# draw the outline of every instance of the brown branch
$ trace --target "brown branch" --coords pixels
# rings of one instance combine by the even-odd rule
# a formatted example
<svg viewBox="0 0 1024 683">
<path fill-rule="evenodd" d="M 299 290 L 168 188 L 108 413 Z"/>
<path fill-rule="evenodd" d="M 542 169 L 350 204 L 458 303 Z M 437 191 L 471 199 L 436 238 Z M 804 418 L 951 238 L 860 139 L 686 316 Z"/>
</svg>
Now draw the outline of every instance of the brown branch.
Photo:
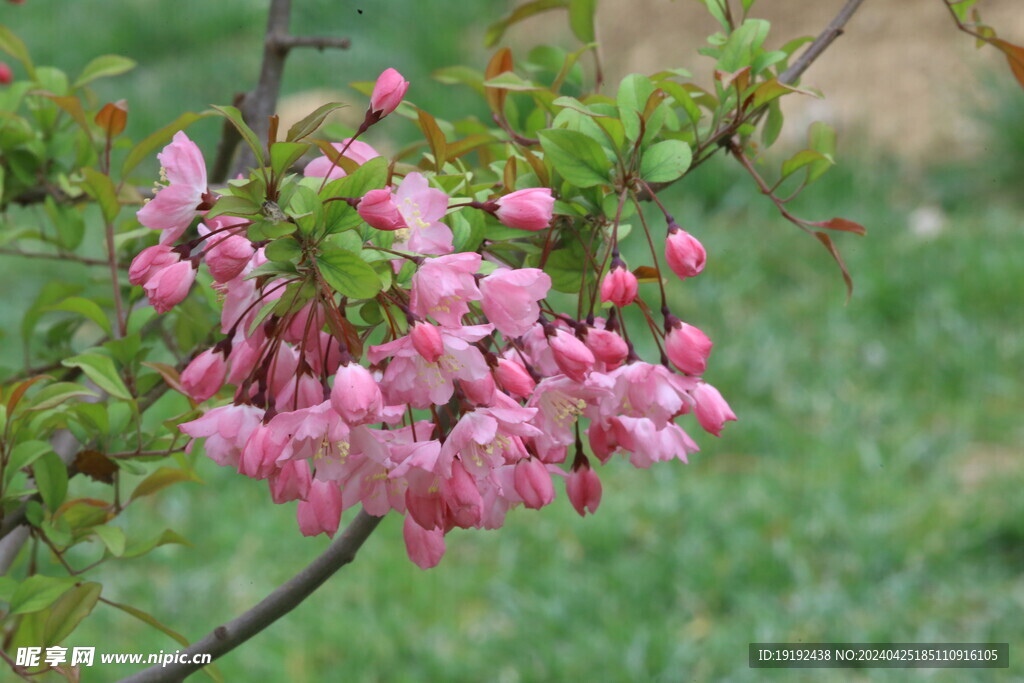
<svg viewBox="0 0 1024 683">
<path fill-rule="evenodd" d="M 326 36 L 295 36 L 287 35 L 285 36 L 277 36 L 275 39 L 279 47 L 287 50 L 304 47 L 313 48 L 321 51 L 325 49 L 338 49 L 345 50 L 351 47 L 351 39 Z"/>
<path fill-rule="evenodd" d="M 819 58 L 835 39 L 842 35 L 846 24 L 865 0 L 847 0 L 845 5 L 822 32 L 801 55 L 795 63 L 785 70 L 778 80 L 785 84 L 792 84 L 804 73 L 811 64 Z"/>
<path fill-rule="evenodd" d="M 361 510 L 340 536 L 320 555 L 287 582 L 278 587 L 259 603 L 235 619 L 214 629 L 210 634 L 181 651 L 182 659 L 192 660 L 194 655 L 209 654 L 215 660 L 251 638 L 299 605 L 329 578 L 354 559 L 357 552 L 382 519 Z M 175 682 L 200 669 L 202 664 L 187 664 L 155 665 L 124 679 L 120 683 L 152 683 Z"/>
</svg>

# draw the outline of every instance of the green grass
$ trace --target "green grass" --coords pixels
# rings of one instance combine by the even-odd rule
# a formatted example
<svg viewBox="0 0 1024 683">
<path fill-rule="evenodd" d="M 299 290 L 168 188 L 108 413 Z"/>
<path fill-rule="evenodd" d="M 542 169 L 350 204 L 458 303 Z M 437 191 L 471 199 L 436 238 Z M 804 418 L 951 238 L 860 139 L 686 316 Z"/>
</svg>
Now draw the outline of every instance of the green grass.
<svg viewBox="0 0 1024 683">
<path fill-rule="evenodd" d="M 1011 670 L 934 672 L 929 681 L 1012 680 L 1024 675 L 1017 658 L 1024 643 L 1024 509 L 1023 486 L 1024 317 L 1020 303 L 1024 248 L 1020 207 L 1010 195 L 953 201 L 943 233 L 929 239 L 907 229 L 907 214 L 928 196 L 927 177 L 907 177 L 891 159 L 863 155 L 832 171 L 801 199 L 796 212 L 811 218 L 848 217 L 868 226 L 868 238 L 838 237 L 857 287 L 847 306 L 839 273 L 821 246 L 782 220 L 747 180 L 723 163 L 714 163 L 667 199 L 681 224 L 705 242 L 710 260 L 704 275 L 671 288 L 672 308 L 716 341 L 707 378 L 722 390 L 740 418 L 718 440 L 687 424 L 704 449 L 686 465 L 675 463 L 640 471 L 617 459 L 601 470 L 606 494 L 596 517 L 579 519 L 563 496 L 542 513 L 517 509 L 500 532 L 452 532 L 442 565 L 423 573 L 406 560 L 398 517 L 387 518 L 357 559 L 290 615 L 217 664 L 228 680 L 348 681 L 465 680 L 851 680 L 845 672 L 749 671 L 746 646 L 753 641 L 857 642 L 1010 641 Z M 204 460 L 199 465 L 207 484 L 179 486 L 126 517 L 130 530 L 175 528 L 194 542 L 195 548 L 165 547 L 140 560 L 111 565 L 95 572 L 107 597 L 143 608 L 193 640 L 247 608 L 317 555 L 328 541 L 298 536 L 293 505 L 273 506 L 264 486 Z M 111 653 L 175 650 L 172 640 L 101 604 L 64 645 L 94 645 Z M 196 37 L 176 18 L 158 41 L 151 17 L 131 14 L 141 34 L 124 40 L 149 52 L 154 85 L 178 74 L 184 94 L 205 82 L 175 56 L 176 40 Z M 254 48 L 240 38 L 206 43 L 213 54 L 238 56 L 212 70 L 243 69 Z M 168 107 L 195 108 L 227 98 L 204 94 L 193 102 L 153 89 Z M 410 42 L 408 55 L 424 49 L 417 31 L 394 35 L 380 18 L 379 35 Z M 858 680 L 903 681 L 909 672 L 868 670 Z M 86 670 L 83 680 L 110 680 L 131 667 Z M 385 66 L 366 57 L 366 73 L 338 75 L 337 82 L 370 77 Z M 200 36 L 215 36 L 224 24 L 195 22 Z M 86 22 L 85 8 L 70 2 L 67 21 Z M 98 52 L 100 38 L 85 30 L 75 39 Z M 255 3 L 224 3 L 220 21 Z M 243 35 L 256 36 L 261 21 L 253 9 Z"/>
</svg>

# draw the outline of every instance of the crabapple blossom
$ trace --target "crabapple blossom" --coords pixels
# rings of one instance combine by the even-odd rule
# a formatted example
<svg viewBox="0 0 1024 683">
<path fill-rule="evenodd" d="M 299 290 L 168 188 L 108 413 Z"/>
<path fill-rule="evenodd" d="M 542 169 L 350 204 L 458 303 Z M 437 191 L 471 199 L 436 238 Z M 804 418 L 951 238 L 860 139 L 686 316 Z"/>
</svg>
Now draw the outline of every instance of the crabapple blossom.
<svg viewBox="0 0 1024 683">
<path fill-rule="evenodd" d="M 369 110 L 380 119 L 393 112 L 401 102 L 410 84 L 406 81 L 398 71 L 392 68 L 387 68 L 378 78 L 371 94 Z"/>
<path fill-rule="evenodd" d="M 146 227 L 162 231 L 160 244 L 174 243 L 188 227 L 196 216 L 207 192 L 207 177 L 204 157 L 197 146 L 183 131 L 174 134 L 173 140 L 158 156 L 162 169 L 162 175 L 169 183 L 158 190 L 152 200 L 148 201 L 137 213 L 138 221 Z"/>
<path fill-rule="evenodd" d="M 682 371 L 692 375 L 701 375 L 705 371 L 708 357 L 712 347 L 712 343 L 702 331 L 695 327 L 682 322 L 677 319 L 667 325 L 668 331 L 665 338 L 665 350 L 672 363 Z"/>
<path fill-rule="evenodd" d="M 674 223 L 670 223 L 665 251 L 666 261 L 675 274 L 682 279 L 695 276 L 703 271 L 706 259 L 706 253 L 704 248 L 698 240 Z"/>
<path fill-rule="evenodd" d="M 638 282 L 636 276 L 626 268 L 624 263 L 620 260 L 614 259 L 610 270 L 604 277 L 601 287 L 601 301 L 609 302 L 619 307 L 627 306 L 636 299 L 638 292 Z"/>
<path fill-rule="evenodd" d="M 549 227 L 552 219 L 554 199 L 549 188 L 529 188 L 512 192 L 499 198 L 495 203 L 496 207 L 495 214 L 499 221 L 508 227 L 531 231 L 538 231 Z"/>
</svg>

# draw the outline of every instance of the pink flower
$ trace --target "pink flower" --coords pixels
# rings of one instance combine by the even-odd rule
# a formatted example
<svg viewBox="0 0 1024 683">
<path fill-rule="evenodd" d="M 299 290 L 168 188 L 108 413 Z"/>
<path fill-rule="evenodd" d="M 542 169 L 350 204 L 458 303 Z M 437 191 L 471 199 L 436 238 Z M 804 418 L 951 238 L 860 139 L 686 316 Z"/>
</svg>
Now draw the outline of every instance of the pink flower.
<svg viewBox="0 0 1024 683">
<path fill-rule="evenodd" d="M 553 501 L 555 494 L 551 476 L 543 462 L 535 458 L 528 458 L 517 463 L 514 472 L 514 482 L 515 490 L 523 500 L 525 506 L 532 509 L 539 509 L 549 504 Z"/>
<path fill-rule="evenodd" d="M 361 165 L 373 158 L 381 156 L 372 146 L 363 142 L 346 138 L 340 143 L 332 143 L 332 147 L 340 153 L 344 150 L 344 157 L 352 160 Z M 307 164 L 303 172 L 305 177 L 327 178 L 333 180 L 346 176 L 346 172 L 325 155 L 316 158 Z"/>
<path fill-rule="evenodd" d="M 531 438 L 536 451 L 544 462 L 559 462 L 564 460 L 567 446 L 575 441 L 574 426 L 581 415 L 594 420 L 599 417 L 599 404 L 611 395 L 610 388 L 611 382 L 594 373 L 584 385 L 564 376 L 546 377 L 538 384 L 526 406 L 539 409 L 531 422 L 541 433 Z"/>
<path fill-rule="evenodd" d="M 666 242 L 666 259 L 670 267 L 677 276 L 682 279 L 695 276 L 704 270 L 706 258 L 706 253 L 704 248 L 698 240 L 691 235 L 674 224 L 669 226 L 669 232 Z"/>
<path fill-rule="evenodd" d="M 480 281 L 480 291 L 482 295 L 482 307 L 485 315 L 506 338 L 523 336 L 537 321 L 540 311 L 538 301 L 546 297 L 551 287 L 551 279 L 547 274 L 535 268 L 509 269 L 501 267 Z"/>
<path fill-rule="evenodd" d="M 180 430 L 194 439 L 205 438 L 205 450 L 208 456 L 221 466 L 237 466 L 241 451 L 253 431 L 259 425 L 264 411 L 251 405 L 228 405 L 212 409 L 198 419 L 179 425 Z"/>
<path fill-rule="evenodd" d="M 558 329 L 548 339 L 557 366 L 565 375 L 578 382 L 582 382 L 593 367 L 596 358 L 584 343 L 568 332 Z"/>
<path fill-rule="evenodd" d="M 490 324 L 457 328 L 439 328 L 445 353 L 435 362 L 426 361 L 415 347 L 409 335 L 382 345 L 369 347 L 367 356 L 371 363 L 378 363 L 385 358 L 391 357 L 382 382 L 385 396 L 390 404 L 410 404 L 415 408 L 428 408 L 431 404 L 442 405 L 448 401 L 454 391 L 453 379 L 476 380 L 488 373 L 487 364 L 479 349 L 471 344 L 490 334 L 493 328 Z"/>
<path fill-rule="evenodd" d="M 361 198 L 357 206 L 357 212 L 370 226 L 379 230 L 391 231 L 408 228 L 396 204 L 390 187 L 372 190 Z"/>
<path fill-rule="evenodd" d="M 512 192 L 499 198 L 496 202 L 497 208 L 495 215 L 504 225 L 513 228 L 532 231 L 543 230 L 549 226 L 552 220 L 554 199 L 549 188 L 529 188 Z"/>
<path fill-rule="evenodd" d="M 615 438 L 620 446 L 630 454 L 630 463 L 639 468 L 648 468 L 655 462 L 662 462 L 677 458 L 685 463 L 687 459 L 687 454 L 699 451 L 698 445 L 679 426 L 670 423 L 660 430 L 650 419 L 623 416 L 614 418 L 610 422 L 615 432 Z"/>
<path fill-rule="evenodd" d="M 638 292 L 638 282 L 636 276 L 626 268 L 624 262 L 613 260 L 612 267 L 603 279 L 601 286 L 601 301 L 610 302 L 616 306 L 623 307 L 631 303 L 636 299 Z"/>
<path fill-rule="evenodd" d="M 297 519 L 301 533 L 305 536 L 313 536 L 324 532 L 331 537 L 336 533 L 340 523 L 341 513 L 341 492 L 337 483 L 312 480 L 307 500 L 300 501 L 297 508 Z"/>
<path fill-rule="evenodd" d="M 473 274 L 478 270 L 481 262 L 481 255 L 474 253 L 458 253 L 425 260 L 413 276 L 410 308 L 417 315 L 423 317 L 430 316 L 446 327 L 457 327 L 461 325 L 461 317 L 469 311 L 468 301 L 480 300 L 482 295 L 476 284 Z"/>
<path fill-rule="evenodd" d="M 522 364 L 500 357 L 494 372 L 495 378 L 503 390 L 514 396 L 521 398 L 527 398 L 531 395 L 536 383 Z"/>
<path fill-rule="evenodd" d="M 129 280 L 131 284 L 142 286 L 158 272 L 171 265 L 180 261 L 180 255 L 168 246 L 162 244 L 158 244 L 142 250 L 132 261 L 129 271 Z"/>
<path fill-rule="evenodd" d="M 400 73 L 392 68 L 388 68 L 378 77 L 371 95 L 369 110 L 380 119 L 393 112 L 401 102 L 409 86 L 409 82 L 405 81 Z"/>
<path fill-rule="evenodd" d="M 13 73 L 9 65 L 5 62 L 0 62 L 0 84 L 7 85 L 13 82 Z"/>
<path fill-rule="evenodd" d="M 174 135 L 173 140 L 158 156 L 162 166 L 162 172 L 170 183 L 158 191 L 154 197 L 137 212 L 138 222 L 149 228 L 162 230 L 161 245 L 175 242 L 188 227 L 197 214 L 197 208 L 203 201 L 203 196 L 207 191 L 207 178 L 205 164 L 201 151 L 181 130 Z"/>
<path fill-rule="evenodd" d="M 144 289 L 149 300 L 158 313 L 165 313 L 183 300 L 187 295 L 196 276 L 196 272 L 190 261 L 181 261 L 166 267 L 151 275 L 144 285 Z"/>
<path fill-rule="evenodd" d="M 615 332 L 603 328 L 589 327 L 584 341 L 588 349 L 592 351 L 597 361 L 603 364 L 605 371 L 610 371 L 620 366 L 627 358 L 629 349 L 622 337 Z"/>
<path fill-rule="evenodd" d="M 395 231 L 396 249 L 405 250 L 421 254 L 441 255 L 451 253 L 453 249 L 453 237 L 450 228 L 439 220 L 446 214 L 448 198 L 444 192 L 430 187 L 426 177 L 414 172 L 407 175 L 396 193 L 396 204 L 408 228 Z"/>
<path fill-rule="evenodd" d="M 711 385 L 704 382 L 699 382 L 691 394 L 696 402 L 696 415 L 700 424 L 708 432 L 716 436 L 720 435 L 725 422 L 738 420 L 736 416 L 718 390 Z"/>
<path fill-rule="evenodd" d="M 309 468 L 305 461 L 286 461 L 278 464 L 278 468 L 267 478 L 273 502 L 279 504 L 293 500 L 308 498 L 312 480 Z"/>
<path fill-rule="evenodd" d="M 349 425 L 357 425 L 379 420 L 379 416 L 383 407 L 382 393 L 376 381 L 367 369 L 356 363 L 349 363 L 338 368 L 331 394 L 331 406 Z"/>
<path fill-rule="evenodd" d="M 287 444 L 287 435 L 276 432 L 265 425 L 260 424 L 251 434 L 242 451 L 238 466 L 239 473 L 254 479 L 267 479 L 272 473 L 278 469 L 277 461 L 282 455 Z"/>
<path fill-rule="evenodd" d="M 182 386 L 193 400 L 200 402 L 208 400 L 223 386 L 226 374 L 226 361 L 224 353 L 220 350 L 208 349 L 191 361 L 180 376 Z"/>
<path fill-rule="evenodd" d="M 440 495 L 447 507 L 447 517 L 452 525 L 462 528 L 469 528 L 477 526 L 481 523 L 483 515 L 483 503 L 481 494 L 475 479 L 471 476 L 459 461 L 454 461 L 452 468 L 452 476 L 440 482 Z"/>
<path fill-rule="evenodd" d="M 479 478 L 487 477 L 492 470 L 509 463 L 513 463 L 527 456 L 527 452 L 521 440 L 522 437 L 540 436 L 540 430 L 528 422 L 537 414 L 537 408 L 524 408 L 507 398 L 509 405 L 480 408 L 463 414 L 459 421 L 453 428 L 443 444 L 433 471 L 443 477 L 449 477 L 452 465 L 457 456 L 469 471 Z"/>
<path fill-rule="evenodd" d="M 665 350 L 672 363 L 680 370 L 692 375 L 700 375 L 705 371 L 707 360 L 713 345 L 707 336 L 699 329 L 675 319 L 665 338 Z"/>
<path fill-rule="evenodd" d="M 602 492 L 602 486 L 598 475 L 593 471 L 588 463 L 584 460 L 582 466 L 573 468 L 566 479 L 566 491 L 572 505 L 581 516 L 585 516 L 586 512 L 595 513 L 600 503 Z"/>
<path fill-rule="evenodd" d="M 403 535 L 409 559 L 421 569 L 428 569 L 438 565 L 446 550 L 443 529 L 438 528 L 429 530 L 425 529 L 416 523 L 411 516 L 406 516 L 403 528 Z"/>
</svg>

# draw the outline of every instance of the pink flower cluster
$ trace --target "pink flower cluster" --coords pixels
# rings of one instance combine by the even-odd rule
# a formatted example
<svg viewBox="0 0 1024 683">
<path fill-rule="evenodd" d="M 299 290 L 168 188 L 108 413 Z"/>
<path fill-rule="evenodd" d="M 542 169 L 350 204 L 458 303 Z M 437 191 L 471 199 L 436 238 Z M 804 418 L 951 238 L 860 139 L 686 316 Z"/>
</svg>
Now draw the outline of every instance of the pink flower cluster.
<svg viewBox="0 0 1024 683">
<path fill-rule="evenodd" d="M 448 224 L 449 197 L 418 173 L 408 173 L 396 188 L 374 189 L 352 203 L 373 230 L 394 232 L 395 269 L 410 261 L 416 268 L 406 289 L 396 284 L 377 298 L 387 312 L 379 342 L 361 350 L 339 336 L 328 318 L 346 316 L 338 300 L 315 297 L 299 310 L 257 321 L 259 309 L 282 297 L 291 281 L 283 276 L 251 276 L 266 259 L 262 248 L 247 238 L 248 220 L 221 216 L 198 224 L 199 238 L 172 246 L 211 201 L 201 154 L 182 133 L 160 155 L 169 183 L 138 213 L 141 223 L 163 231 L 160 243 L 141 252 L 131 266 L 131 282 L 142 286 L 158 311 L 167 311 L 185 297 L 204 261 L 223 300 L 220 342 L 196 356 L 181 374 L 181 386 L 198 403 L 233 385 L 233 400 L 180 427 L 194 439 L 205 439 L 205 452 L 219 464 L 268 483 L 274 502 L 298 501 L 297 519 L 302 534 L 336 533 L 343 511 L 358 504 L 377 517 L 393 510 L 404 516 L 404 537 L 410 558 L 423 569 L 437 565 L 445 551 L 445 535 L 454 528 L 499 528 L 512 507 L 542 508 L 554 502 L 557 480 L 563 479 L 568 501 L 582 515 L 597 510 L 602 485 L 583 444 L 602 463 L 621 453 L 636 467 L 685 457 L 698 446 L 674 420 L 691 411 L 704 429 L 716 435 L 734 415 L 718 391 L 701 379 L 712 346 L 705 334 L 665 312 L 664 363 L 650 364 L 639 359 L 623 332 L 620 309 L 637 299 L 637 279 L 617 256 L 600 289 L 602 298 L 614 304 L 607 316 L 578 320 L 552 309 L 546 300 L 552 283 L 547 273 L 532 267 L 512 268 L 478 252 L 455 252 Z M 509 192 L 497 200 L 461 206 L 485 210 L 506 225 L 526 231 L 549 230 L 554 200 L 546 187 Z M 671 226 L 665 252 L 670 267 L 683 278 L 703 269 L 704 249 L 690 236 Z M 386 72 L 387 80 L 369 112 L 381 117 L 392 111 L 405 87 Z M 329 161 L 317 160 L 307 166 L 306 175 L 344 174 Z M 373 148 L 346 141 L 347 154 L 373 158 Z"/>
</svg>

